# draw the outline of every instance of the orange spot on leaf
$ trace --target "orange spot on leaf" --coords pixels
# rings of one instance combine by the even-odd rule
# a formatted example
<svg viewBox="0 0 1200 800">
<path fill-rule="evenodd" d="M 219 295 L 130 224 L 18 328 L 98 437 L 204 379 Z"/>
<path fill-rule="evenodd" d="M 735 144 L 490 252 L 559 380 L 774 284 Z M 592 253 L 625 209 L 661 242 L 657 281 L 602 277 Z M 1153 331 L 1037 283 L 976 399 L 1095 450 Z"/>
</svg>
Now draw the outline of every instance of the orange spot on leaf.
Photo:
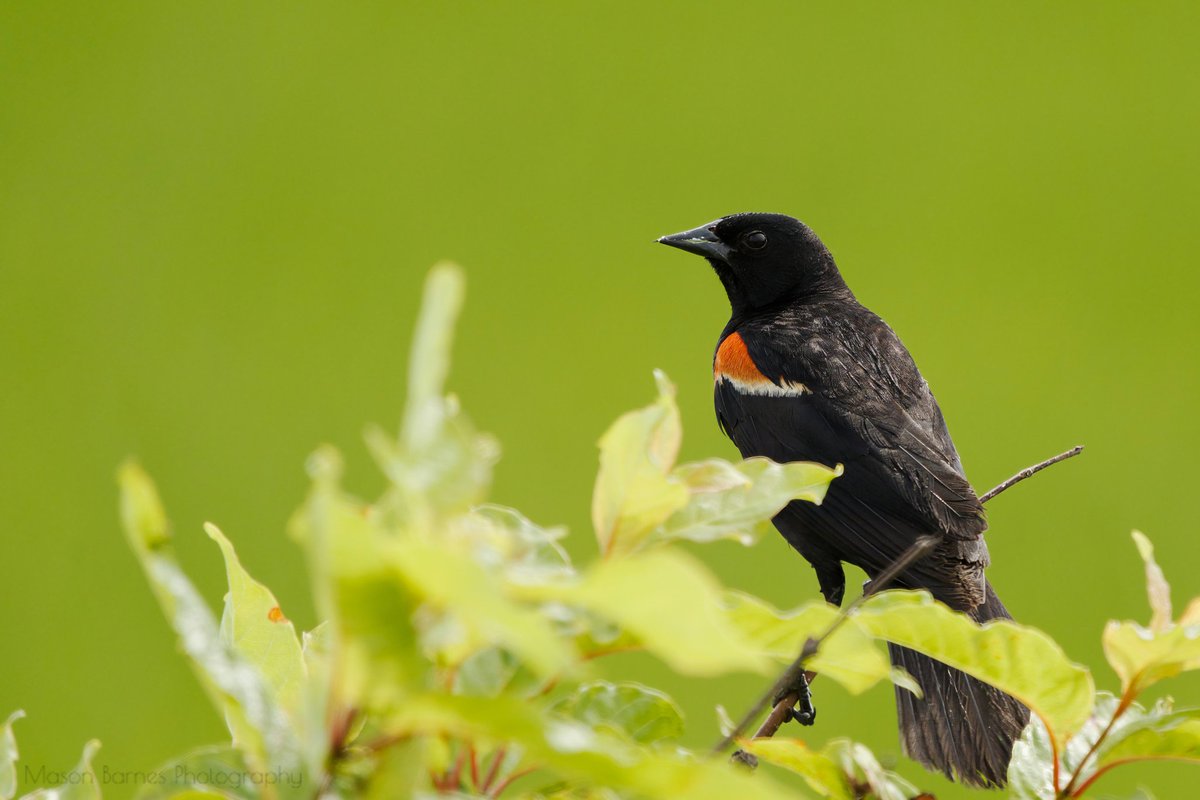
<svg viewBox="0 0 1200 800">
<path fill-rule="evenodd" d="M 267 615 L 269 620 L 272 622 L 279 623 L 286 622 L 287 619 L 279 606 L 274 606 L 269 610 Z"/>
</svg>

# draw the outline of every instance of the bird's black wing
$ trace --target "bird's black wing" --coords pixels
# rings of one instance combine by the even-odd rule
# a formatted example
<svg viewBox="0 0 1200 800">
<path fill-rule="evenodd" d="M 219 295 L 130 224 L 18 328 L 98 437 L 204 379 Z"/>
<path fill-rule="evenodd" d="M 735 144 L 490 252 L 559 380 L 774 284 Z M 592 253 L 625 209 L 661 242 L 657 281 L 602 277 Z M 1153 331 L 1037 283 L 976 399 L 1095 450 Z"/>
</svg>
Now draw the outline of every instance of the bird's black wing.
<svg viewBox="0 0 1200 800">
<path fill-rule="evenodd" d="M 732 382 L 718 379 L 715 394 L 718 418 L 743 455 L 764 455 L 778 461 L 808 460 L 845 466 L 845 473 L 834 482 L 821 508 L 795 502 L 775 521 L 782 532 L 808 558 L 804 549 L 828 552 L 874 573 L 888 565 L 921 534 L 941 533 L 947 541 L 903 583 L 930 589 L 941 599 L 959 608 L 971 608 L 981 602 L 987 554 L 980 534 L 986 527 L 981 504 L 967 481 L 938 406 L 907 351 L 887 325 L 861 306 L 840 304 L 836 310 L 802 307 L 762 321 L 749 321 L 737 327 L 758 370 L 785 385 L 803 385 L 807 391 L 783 396 L 742 391 Z"/>
<path fill-rule="evenodd" d="M 743 334 L 753 358 L 765 374 L 804 384 L 811 391 L 814 408 L 832 425 L 846 430 L 870 452 L 872 466 L 895 485 L 898 492 L 936 529 L 952 537 L 972 538 L 986 528 L 981 504 L 966 477 L 939 406 L 905 346 L 885 322 L 859 304 L 840 304 L 837 310 L 799 306 L 772 320 L 770 335 Z"/>
</svg>

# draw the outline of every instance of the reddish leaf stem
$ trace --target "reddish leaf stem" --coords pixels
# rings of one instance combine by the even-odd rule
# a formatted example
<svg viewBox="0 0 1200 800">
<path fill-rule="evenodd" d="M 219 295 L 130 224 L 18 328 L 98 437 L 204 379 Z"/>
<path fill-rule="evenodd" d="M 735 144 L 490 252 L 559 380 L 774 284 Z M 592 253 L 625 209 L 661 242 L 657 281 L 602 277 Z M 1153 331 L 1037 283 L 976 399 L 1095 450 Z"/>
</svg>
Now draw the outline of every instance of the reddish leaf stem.
<svg viewBox="0 0 1200 800">
<path fill-rule="evenodd" d="M 501 746 L 495 751 L 493 760 L 484 779 L 483 783 L 479 788 L 482 792 L 487 793 L 491 788 L 497 776 L 500 767 L 507 754 L 507 747 Z"/>
<path fill-rule="evenodd" d="M 516 780 L 529 774 L 535 771 L 537 767 L 530 767 L 513 773 L 503 780 L 495 789 L 490 792 L 488 796 L 492 798 L 497 798 L 512 783 Z"/>
<path fill-rule="evenodd" d="M 461 773 L 466 761 L 467 750 L 465 745 L 460 745 L 459 751 L 454 763 L 451 768 L 446 774 L 444 782 L 444 788 L 453 790 L 459 787 L 461 783 Z"/>
<path fill-rule="evenodd" d="M 1079 779 L 1088 761 L 1095 753 L 1111 731 L 1115 723 L 1132 704 L 1137 680 L 1131 682 L 1123 693 L 1118 705 L 1109 721 L 1096 740 L 1077 766 L 1066 787 L 1062 789 L 1062 794 L 1068 797 L 1081 796 L 1082 791 L 1094 781 L 1096 774 L 1089 778 L 1079 790 L 1073 793 L 1074 785 Z M 1055 787 L 1058 792 L 1058 780 L 1057 771 L 1058 761 L 1056 753 L 1055 762 L 1056 774 Z"/>
</svg>

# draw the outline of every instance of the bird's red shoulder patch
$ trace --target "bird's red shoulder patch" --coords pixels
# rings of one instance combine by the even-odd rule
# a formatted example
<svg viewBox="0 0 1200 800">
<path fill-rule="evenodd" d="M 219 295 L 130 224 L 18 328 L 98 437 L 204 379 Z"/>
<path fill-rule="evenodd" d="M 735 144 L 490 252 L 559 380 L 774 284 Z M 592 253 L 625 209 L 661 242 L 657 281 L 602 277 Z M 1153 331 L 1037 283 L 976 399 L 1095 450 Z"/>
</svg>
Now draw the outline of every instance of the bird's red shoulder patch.
<svg viewBox="0 0 1200 800">
<path fill-rule="evenodd" d="M 770 379 L 760 371 L 750 355 L 744 341 L 739 333 L 733 332 L 721 341 L 714 360 L 714 379 L 725 377 L 738 382 L 748 384 L 770 383 Z"/>
<path fill-rule="evenodd" d="M 781 376 L 778 381 L 774 381 L 762 372 L 752 358 L 743 339 L 739 333 L 733 332 L 720 342 L 714 360 L 714 380 L 718 382 L 725 380 L 729 382 L 738 390 L 746 394 L 789 397 L 811 394 L 810 390 L 802 383 L 787 380 Z"/>
</svg>

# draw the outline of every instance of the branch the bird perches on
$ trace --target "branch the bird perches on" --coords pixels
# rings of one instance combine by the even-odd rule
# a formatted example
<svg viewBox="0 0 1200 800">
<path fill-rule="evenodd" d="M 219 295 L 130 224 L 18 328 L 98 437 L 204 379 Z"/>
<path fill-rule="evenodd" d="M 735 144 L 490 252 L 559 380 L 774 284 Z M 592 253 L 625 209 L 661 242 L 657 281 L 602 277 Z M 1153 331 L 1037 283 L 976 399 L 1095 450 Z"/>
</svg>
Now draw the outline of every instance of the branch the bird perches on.
<svg viewBox="0 0 1200 800">
<path fill-rule="evenodd" d="M 797 657 L 771 686 L 742 717 L 735 727 L 714 746 L 713 753 L 719 754 L 741 737 L 763 710 L 777 698 L 770 713 L 756 731 L 753 738 L 772 738 L 780 727 L 793 716 L 793 710 L 802 698 L 798 692 L 787 690 L 801 683 L 801 675 L 810 682 L 817 674 L 805 671 L 805 665 L 817 652 L 821 644 L 833 633 L 872 595 L 884 589 L 911 565 L 929 553 L 939 541 L 937 536 L 925 536 L 918 539 L 891 564 L 866 586 L 862 595 L 840 612 L 838 617 L 819 637 L 807 639 Z M 1083 446 L 1077 446 L 1020 471 L 980 496 L 980 503 L 986 503 L 1013 486 L 1050 466 L 1078 455 L 1083 451 Z M 731 760 L 751 768 L 757 766 L 757 759 L 751 754 L 739 749 L 731 756 Z"/>
</svg>

